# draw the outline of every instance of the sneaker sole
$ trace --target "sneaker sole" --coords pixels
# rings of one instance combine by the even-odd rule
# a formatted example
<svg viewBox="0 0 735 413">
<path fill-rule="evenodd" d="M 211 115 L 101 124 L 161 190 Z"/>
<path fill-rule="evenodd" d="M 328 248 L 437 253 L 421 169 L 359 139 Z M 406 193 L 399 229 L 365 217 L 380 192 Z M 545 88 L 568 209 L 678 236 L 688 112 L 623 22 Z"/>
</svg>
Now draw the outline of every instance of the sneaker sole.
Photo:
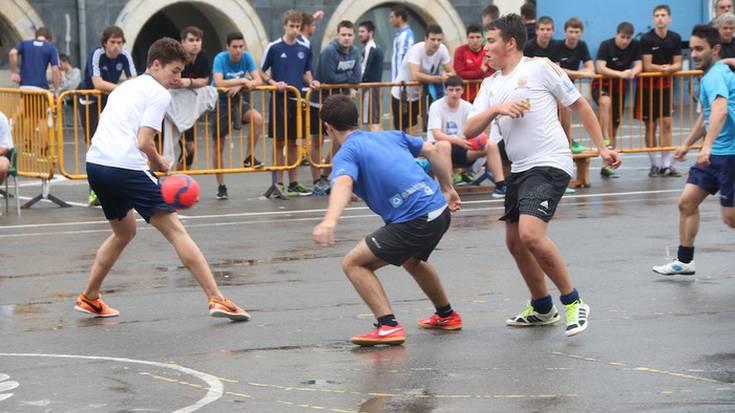
<svg viewBox="0 0 735 413">
<path fill-rule="evenodd" d="M 513 327 L 526 327 L 545 326 L 554 325 L 560 321 L 560 317 L 556 317 L 558 318 L 542 322 L 527 323 L 523 323 L 517 322 L 513 320 L 506 320 L 506 325 Z"/>
<path fill-rule="evenodd" d="M 400 338 L 388 339 L 356 339 L 354 338 L 350 339 L 351 343 L 359 346 L 368 347 L 380 345 L 384 345 L 395 346 L 402 345 L 405 341 L 405 337 Z"/>
<path fill-rule="evenodd" d="M 103 314 L 96 313 L 75 305 L 74 308 L 77 311 L 88 314 L 92 315 L 97 318 L 108 318 L 115 317 L 119 316 L 119 312 L 116 313 L 103 315 Z"/>
<path fill-rule="evenodd" d="M 587 316 L 587 322 L 583 325 L 574 329 L 567 331 L 565 331 L 567 337 L 571 337 L 579 334 L 586 330 L 589 324 L 589 316 L 591 312 L 589 308 L 589 307 L 586 308 Z"/>
<path fill-rule="evenodd" d="M 694 275 L 695 273 L 695 271 L 680 272 L 668 273 L 662 272 L 655 269 L 652 269 L 653 272 L 657 274 L 665 276 L 684 275 Z"/>
<path fill-rule="evenodd" d="M 249 314 L 231 313 L 220 310 L 210 310 L 209 313 L 210 316 L 216 318 L 227 318 L 234 321 L 248 321 L 252 318 Z"/>
<path fill-rule="evenodd" d="M 427 325 L 419 323 L 416 324 L 421 328 L 426 329 L 453 331 L 454 331 L 462 329 L 462 325 L 456 326 L 437 326 Z"/>
</svg>

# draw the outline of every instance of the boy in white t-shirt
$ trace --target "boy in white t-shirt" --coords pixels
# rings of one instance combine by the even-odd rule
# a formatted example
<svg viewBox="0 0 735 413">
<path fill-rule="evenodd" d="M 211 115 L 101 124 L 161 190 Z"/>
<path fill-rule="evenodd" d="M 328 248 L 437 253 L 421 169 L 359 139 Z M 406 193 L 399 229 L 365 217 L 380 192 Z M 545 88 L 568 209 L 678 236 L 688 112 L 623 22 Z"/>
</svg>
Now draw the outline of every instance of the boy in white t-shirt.
<svg viewBox="0 0 735 413">
<path fill-rule="evenodd" d="M 10 160 L 8 156 L 8 152 L 13 147 L 10 126 L 7 117 L 0 111 L 0 185 L 4 182 L 7 176 L 10 166 Z M 7 193 L 5 196 L 9 196 Z"/>
<path fill-rule="evenodd" d="M 505 196 L 505 182 L 498 142 L 484 136 L 469 140 L 462 134 L 465 122 L 472 109 L 472 104 L 461 98 L 464 90 L 464 82 L 457 76 L 453 76 L 446 80 L 445 89 L 445 96 L 434 102 L 430 106 L 427 130 L 427 137 L 428 141 L 436 144 L 440 152 L 451 159 L 450 176 L 453 168 L 466 168 L 472 166 L 479 158 L 486 157 L 486 170 L 492 173 L 496 186 L 491 196 L 501 198 Z M 486 143 L 477 142 L 483 137 Z"/>
<path fill-rule="evenodd" d="M 154 170 L 168 172 L 173 160 L 164 159 L 157 151 L 153 140 L 155 133 L 160 131 L 164 114 L 171 101 L 171 96 L 167 90 L 178 81 L 187 59 L 187 53 L 178 41 L 170 38 L 162 38 L 153 43 L 149 49 L 147 58 L 148 68 L 145 74 L 120 85 L 110 94 L 86 157 L 89 185 L 96 193 L 113 232 L 103 243 L 97 252 L 85 290 L 76 300 L 75 309 L 99 317 L 116 317 L 120 312 L 108 306 L 101 300 L 99 292 L 102 282 L 126 246 L 136 234 L 136 220 L 132 210 L 136 210 L 145 220 L 159 230 L 173 246 L 184 264 L 192 273 L 209 298 L 209 312 L 211 316 L 229 318 L 233 320 L 249 320 L 249 314 L 224 297 L 217 286 L 205 257 L 180 222 L 174 209 L 163 201 L 158 180 L 148 166 L 149 161 Z"/>
<path fill-rule="evenodd" d="M 447 48 L 443 43 L 443 33 L 441 27 L 437 25 L 431 25 L 426 28 L 425 40 L 410 47 L 399 69 L 395 83 L 410 82 L 420 82 L 425 84 L 441 86 L 449 77 L 454 75 L 450 54 Z M 419 105 L 419 87 L 408 87 L 394 86 L 391 90 L 391 110 L 395 130 L 405 131 L 418 123 Z M 428 94 L 428 86 L 423 93 L 424 99 Z M 445 73 L 440 73 L 442 68 Z"/>
<path fill-rule="evenodd" d="M 566 335 L 570 336 L 583 332 L 588 326 L 589 306 L 581 300 L 572 282 L 558 248 L 546 234 L 546 229 L 573 174 L 573 164 L 568 142 L 557 116 L 557 100 L 577 113 L 604 161 L 616 168 L 620 163 L 619 154 L 604 147 L 602 132 L 591 106 L 580 94 L 563 70 L 547 59 L 531 59 L 523 57 L 523 49 L 527 39 L 525 27 L 520 16 L 510 13 L 491 23 L 486 34 L 486 48 L 491 66 L 498 70 L 494 75 L 484 80 L 464 130 L 466 136 L 473 136 L 485 130 L 492 121 L 499 127 L 509 159 L 512 163 L 505 200 L 505 215 L 500 219 L 506 221 L 506 243 L 531 293 L 531 299 L 526 309 L 518 315 L 507 320 L 507 325 L 520 327 L 553 324 L 559 321 L 560 317 L 549 294 L 544 275 L 549 276 L 561 293 L 561 300 L 565 307 Z"/>
</svg>

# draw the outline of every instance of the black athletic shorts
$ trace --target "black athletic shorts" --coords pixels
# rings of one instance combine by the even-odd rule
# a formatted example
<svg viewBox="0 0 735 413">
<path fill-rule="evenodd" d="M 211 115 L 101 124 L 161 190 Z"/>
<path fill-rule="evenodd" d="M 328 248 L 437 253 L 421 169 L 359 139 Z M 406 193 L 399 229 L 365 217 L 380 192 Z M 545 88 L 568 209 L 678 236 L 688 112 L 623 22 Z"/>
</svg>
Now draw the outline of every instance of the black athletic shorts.
<svg viewBox="0 0 735 413">
<path fill-rule="evenodd" d="M 654 88 L 637 88 L 636 92 L 634 109 L 635 119 L 643 120 L 644 122 L 655 121 L 660 117 L 672 117 L 671 98 L 671 88 L 662 89 Z"/>
<path fill-rule="evenodd" d="M 391 96 L 391 104 L 394 129 L 405 131 L 418 123 L 419 105 L 419 101 L 402 101 Z"/>
<path fill-rule="evenodd" d="M 505 198 L 505 213 L 500 219 L 511 223 L 518 222 L 520 214 L 535 216 L 547 222 L 551 220 L 560 201 L 571 179 L 570 175 L 560 169 L 552 167 L 535 167 L 529 170 L 518 173 L 513 173 L 506 179 L 507 191 Z"/>
<path fill-rule="evenodd" d="M 365 241 L 375 256 L 388 263 L 396 266 L 400 266 L 411 258 L 415 258 L 426 262 L 451 224 L 451 216 L 448 206 L 439 216 L 429 222 L 426 215 L 407 222 L 385 225 L 366 237 Z"/>
<path fill-rule="evenodd" d="M 468 150 L 458 145 L 452 144 L 451 147 L 451 156 L 452 166 L 455 168 L 463 168 L 471 166 L 475 161 L 469 161 L 468 156 Z"/>
<path fill-rule="evenodd" d="M 279 140 L 287 139 L 295 141 L 298 135 L 297 112 L 302 110 L 300 103 L 295 100 L 296 98 L 293 93 L 288 93 L 288 99 L 284 100 L 284 92 L 277 92 L 275 99 L 271 96 L 269 103 L 270 108 L 269 113 L 269 118 L 268 135 L 272 138 Z"/>
</svg>

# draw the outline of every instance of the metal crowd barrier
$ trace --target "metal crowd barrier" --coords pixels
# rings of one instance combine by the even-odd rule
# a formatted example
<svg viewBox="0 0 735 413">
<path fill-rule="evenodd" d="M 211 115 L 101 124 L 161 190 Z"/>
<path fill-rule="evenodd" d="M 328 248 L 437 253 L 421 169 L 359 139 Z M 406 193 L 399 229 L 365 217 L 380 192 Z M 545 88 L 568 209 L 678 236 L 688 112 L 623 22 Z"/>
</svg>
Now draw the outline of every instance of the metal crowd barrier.
<svg viewBox="0 0 735 413">
<path fill-rule="evenodd" d="M 24 204 L 21 208 L 28 208 L 42 199 L 47 199 L 63 207 L 70 206 L 62 200 L 50 194 L 49 181 L 53 178 L 55 171 L 55 144 L 54 127 L 55 109 L 53 96 L 49 91 L 9 88 L 0 88 L 0 111 L 4 113 L 12 125 L 13 144 L 16 149 L 18 175 L 28 177 L 41 179 L 41 193 Z"/>
</svg>

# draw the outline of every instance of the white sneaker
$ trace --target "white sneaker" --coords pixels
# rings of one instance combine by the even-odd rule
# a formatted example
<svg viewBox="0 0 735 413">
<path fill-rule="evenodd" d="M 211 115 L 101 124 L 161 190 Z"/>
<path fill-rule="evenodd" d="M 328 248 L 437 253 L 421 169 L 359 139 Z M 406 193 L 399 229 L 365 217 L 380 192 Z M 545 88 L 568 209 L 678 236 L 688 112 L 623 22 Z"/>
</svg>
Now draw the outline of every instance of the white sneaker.
<svg viewBox="0 0 735 413">
<path fill-rule="evenodd" d="M 689 263 L 683 263 L 676 259 L 671 262 L 665 265 L 657 266 L 652 267 L 652 270 L 657 273 L 663 275 L 667 275 L 667 276 L 680 274 L 681 275 L 695 275 L 695 261 L 693 260 Z"/>
<path fill-rule="evenodd" d="M 531 304 L 529 300 L 526 303 L 527 308 L 521 313 L 514 317 L 507 319 L 506 322 L 507 326 L 522 327 L 549 325 L 554 324 L 560 321 L 560 316 L 556 307 L 552 305 L 552 309 L 548 313 L 544 314 L 537 312 Z"/>
<path fill-rule="evenodd" d="M 590 311 L 590 306 L 580 300 L 577 300 L 572 303 L 564 306 L 565 310 L 566 329 L 565 332 L 568 337 L 573 336 L 582 332 L 585 331 L 588 326 L 588 319 Z"/>
</svg>

